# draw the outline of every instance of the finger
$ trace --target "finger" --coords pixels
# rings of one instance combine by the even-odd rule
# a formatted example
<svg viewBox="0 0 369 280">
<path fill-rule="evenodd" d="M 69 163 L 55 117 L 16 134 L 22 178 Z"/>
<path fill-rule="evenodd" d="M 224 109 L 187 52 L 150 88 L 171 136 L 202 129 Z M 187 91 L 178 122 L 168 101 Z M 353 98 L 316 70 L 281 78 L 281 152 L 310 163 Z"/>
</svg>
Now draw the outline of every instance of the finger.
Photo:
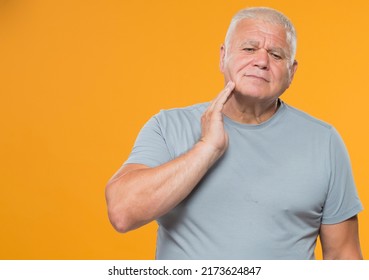
<svg viewBox="0 0 369 280">
<path fill-rule="evenodd" d="M 229 81 L 224 89 L 218 96 L 214 102 L 213 110 L 214 109 L 221 111 L 222 109 L 224 105 L 227 101 L 232 92 L 235 87 L 235 83 L 231 81 Z"/>
<path fill-rule="evenodd" d="M 223 89 L 217 96 L 213 101 L 212 103 L 216 103 L 218 100 L 222 98 L 222 96 L 229 93 L 233 90 L 235 86 L 234 82 L 230 81 L 229 81 Z"/>
<path fill-rule="evenodd" d="M 232 81 L 229 81 L 226 85 L 224 89 L 218 94 L 216 98 L 213 99 L 210 105 L 207 110 L 208 111 L 212 111 L 216 105 L 223 96 L 226 95 L 226 100 L 231 93 L 234 88 L 235 85 L 234 84 Z"/>
</svg>

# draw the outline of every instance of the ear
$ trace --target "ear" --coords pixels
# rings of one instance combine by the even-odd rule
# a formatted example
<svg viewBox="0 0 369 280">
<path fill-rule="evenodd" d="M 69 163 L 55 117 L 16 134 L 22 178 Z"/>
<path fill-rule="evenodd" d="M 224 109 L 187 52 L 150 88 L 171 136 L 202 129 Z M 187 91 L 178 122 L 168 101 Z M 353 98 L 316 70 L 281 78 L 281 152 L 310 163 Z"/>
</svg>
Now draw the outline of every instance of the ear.
<svg viewBox="0 0 369 280">
<path fill-rule="evenodd" d="M 226 51 L 225 46 L 226 45 L 222 44 L 220 50 L 220 65 L 219 63 L 220 70 L 223 74 L 224 72 L 224 62 Z"/>
<path fill-rule="evenodd" d="M 297 70 L 298 66 L 298 63 L 295 59 L 293 63 L 291 66 L 290 72 L 291 70 L 290 77 L 290 83 L 291 83 Z"/>
</svg>

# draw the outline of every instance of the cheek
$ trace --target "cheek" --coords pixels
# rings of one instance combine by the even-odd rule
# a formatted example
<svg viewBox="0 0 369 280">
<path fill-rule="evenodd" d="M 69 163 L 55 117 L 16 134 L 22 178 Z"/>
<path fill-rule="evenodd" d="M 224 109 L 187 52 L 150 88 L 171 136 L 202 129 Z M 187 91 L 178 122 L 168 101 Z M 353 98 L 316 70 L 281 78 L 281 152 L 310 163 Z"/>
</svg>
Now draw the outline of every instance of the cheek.
<svg viewBox="0 0 369 280">
<path fill-rule="evenodd" d="M 234 78 L 242 74 L 248 65 L 249 64 L 247 60 L 246 62 L 246 59 L 239 57 L 232 57 L 232 59 L 229 59 L 226 65 L 226 71 Z"/>
<path fill-rule="evenodd" d="M 284 68 L 277 68 L 272 72 L 274 77 L 274 78 L 278 83 L 278 81 L 284 84 L 286 83 L 289 84 L 291 79 L 291 75 L 289 70 Z"/>
<path fill-rule="evenodd" d="M 229 80 L 233 80 L 234 76 L 234 69 L 233 64 L 228 61 L 228 62 L 224 64 L 223 70 L 222 73 L 224 74 L 225 78 Z"/>
</svg>

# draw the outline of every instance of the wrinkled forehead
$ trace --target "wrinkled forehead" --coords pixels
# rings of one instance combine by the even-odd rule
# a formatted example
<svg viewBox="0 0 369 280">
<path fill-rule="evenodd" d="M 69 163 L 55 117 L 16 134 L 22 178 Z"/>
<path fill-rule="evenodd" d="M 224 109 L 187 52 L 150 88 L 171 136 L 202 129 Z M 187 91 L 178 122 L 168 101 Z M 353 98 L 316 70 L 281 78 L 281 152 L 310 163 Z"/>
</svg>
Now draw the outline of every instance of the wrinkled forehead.
<svg viewBox="0 0 369 280">
<path fill-rule="evenodd" d="M 268 44 L 272 45 L 272 47 L 281 48 L 285 49 L 286 54 L 291 52 L 291 46 L 288 40 L 287 32 L 284 26 L 280 24 L 270 22 L 265 20 L 257 19 L 242 19 L 234 26 L 234 30 L 231 32 L 229 40 L 229 47 L 236 47 L 240 44 L 243 44 L 247 41 L 251 41 L 255 44 L 257 41 L 260 45 L 266 40 Z"/>
<path fill-rule="evenodd" d="M 235 27 L 231 35 L 230 41 L 236 41 L 245 39 L 251 39 L 252 37 L 257 38 L 257 37 L 271 39 L 275 40 L 288 46 L 287 39 L 287 32 L 284 26 L 275 23 L 271 23 L 267 21 L 256 19 L 245 19 L 239 21 Z"/>
</svg>

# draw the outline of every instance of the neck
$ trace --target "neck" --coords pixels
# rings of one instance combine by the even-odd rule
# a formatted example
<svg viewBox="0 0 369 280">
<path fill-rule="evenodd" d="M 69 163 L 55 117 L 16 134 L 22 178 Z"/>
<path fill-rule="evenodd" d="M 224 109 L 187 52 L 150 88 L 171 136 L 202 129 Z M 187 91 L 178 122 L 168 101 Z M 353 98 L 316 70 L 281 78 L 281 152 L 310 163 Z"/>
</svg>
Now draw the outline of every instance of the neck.
<svg viewBox="0 0 369 280">
<path fill-rule="evenodd" d="M 257 102 L 248 99 L 242 96 L 238 96 L 233 94 L 224 106 L 223 112 L 226 116 L 235 121 L 246 124 L 259 124 L 264 122 L 271 118 L 276 112 L 279 106 L 279 102 L 278 99 L 275 99 L 262 102 Z"/>
</svg>

